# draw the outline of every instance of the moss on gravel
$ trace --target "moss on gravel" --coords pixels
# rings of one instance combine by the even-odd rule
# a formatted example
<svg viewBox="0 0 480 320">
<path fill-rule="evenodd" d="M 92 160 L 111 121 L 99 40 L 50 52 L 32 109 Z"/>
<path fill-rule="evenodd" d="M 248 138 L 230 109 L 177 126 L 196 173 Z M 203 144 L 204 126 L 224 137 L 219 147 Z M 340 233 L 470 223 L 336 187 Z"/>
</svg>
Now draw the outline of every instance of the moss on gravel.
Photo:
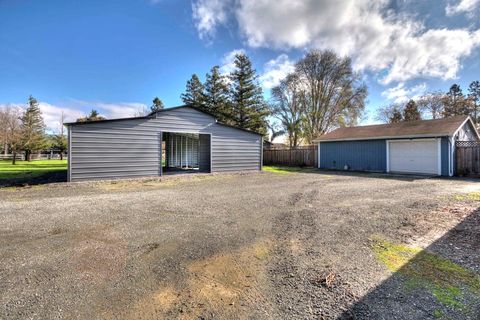
<svg viewBox="0 0 480 320">
<path fill-rule="evenodd" d="M 262 170 L 266 172 L 268 172 L 280 174 L 303 173 L 308 173 L 315 172 L 315 169 L 311 168 L 292 167 L 284 166 L 263 166 Z"/>
<path fill-rule="evenodd" d="M 468 307 L 465 301 L 469 300 L 468 296 L 474 295 L 476 299 L 480 298 L 480 275 L 434 253 L 428 252 L 420 248 L 405 245 L 391 242 L 380 237 L 372 237 L 372 248 L 378 260 L 384 264 L 390 271 L 397 272 L 404 277 L 406 283 L 406 287 L 410 289 L 424 289 L 428 291 L 444 306 L 467 312 Z"/>
<path fill-rule="evenodd" d="M 480 201 L 480 192 L 470 192 L 466 194 L 456 195 L 454 197 L 455 200 L 460 201 L 470 200 L 475 201 Z"/>
</svg>

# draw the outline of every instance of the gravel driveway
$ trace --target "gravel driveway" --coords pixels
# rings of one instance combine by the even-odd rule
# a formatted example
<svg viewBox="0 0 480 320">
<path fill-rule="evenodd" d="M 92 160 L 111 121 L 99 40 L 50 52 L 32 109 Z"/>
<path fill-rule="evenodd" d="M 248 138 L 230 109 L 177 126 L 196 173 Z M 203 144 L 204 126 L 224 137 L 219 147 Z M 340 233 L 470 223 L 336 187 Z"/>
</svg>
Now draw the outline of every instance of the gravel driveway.
<svg viewBox="0 0 480 320">
<path fill-rule="evenodd" d="M 377 175 L 309 172 L 285 174 L 264 173 L 170 177 L 163 181 L 147 180 L 47 185 L 29 188 L 0 190 L 0 319 L 52 318 L 107 319 L 156 319 L 171 318 L 194 319 L 242 318 L 373 319 L 437 318 L 476 319 L 480 318 L 480 256 L 478 182 L 449 179 L 433 179 Z"/>
</svg>

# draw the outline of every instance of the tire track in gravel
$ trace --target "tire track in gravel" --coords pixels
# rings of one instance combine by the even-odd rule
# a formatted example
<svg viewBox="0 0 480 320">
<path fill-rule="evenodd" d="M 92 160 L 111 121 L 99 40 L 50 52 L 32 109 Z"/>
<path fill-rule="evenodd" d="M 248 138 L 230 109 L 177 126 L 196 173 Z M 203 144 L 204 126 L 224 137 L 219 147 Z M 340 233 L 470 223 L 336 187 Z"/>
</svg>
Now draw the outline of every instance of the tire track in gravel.
<svg viewBox="0 0 480 320">
<path fill-rule="evenodd" d="M 334 318 L 341 315 L 353 302 L 355 297 L 338 276 L 338 284 L 331 288 L 322 287 L 317 281 L 320 274 L 326 271 L 324 266 L 317 263 L 317 259 L 321 254 L 321 248 L 317 248 L 320 241 L 316 241 L 320 228 L 315 217 L 317 213 L 311 203 L 320 196 L 316 183 L 308 183 L 303 185 L 301 191 L 293 193 L 288 197 L 284 211 L 275 218 L 273 230 L 275 238 L 274 257 L 269 270 L 269 275 L 274 296 L 278 308 L 284 313 L 286 319 L 295 319 L 299 318 L 312 319 Z"/>
</svg>

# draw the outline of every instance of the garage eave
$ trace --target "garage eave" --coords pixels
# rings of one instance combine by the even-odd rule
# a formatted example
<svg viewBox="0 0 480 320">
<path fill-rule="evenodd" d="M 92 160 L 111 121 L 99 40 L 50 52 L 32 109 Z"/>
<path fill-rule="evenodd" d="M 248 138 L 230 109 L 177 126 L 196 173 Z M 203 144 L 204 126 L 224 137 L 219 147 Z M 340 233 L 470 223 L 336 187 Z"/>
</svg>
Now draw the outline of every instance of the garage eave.
<svg viewBox="0 0 480 320">
<path fill-rule="evenodd" d="M 333 139 L 318 139 L 313 141 L 314 143 L 329 142 L 351 141 L 372 140 L 387 140 L 406 139 L 410 139 L 431 138 L 435 138 L 448 137 L 451 135 L 448 133 L 440 133 L 442 134 L 430 135 L 432 134 L 424 135 L 410 135 L 394 136 L 390 136 L 368 137 L 351 138 Z"/>
</svg>

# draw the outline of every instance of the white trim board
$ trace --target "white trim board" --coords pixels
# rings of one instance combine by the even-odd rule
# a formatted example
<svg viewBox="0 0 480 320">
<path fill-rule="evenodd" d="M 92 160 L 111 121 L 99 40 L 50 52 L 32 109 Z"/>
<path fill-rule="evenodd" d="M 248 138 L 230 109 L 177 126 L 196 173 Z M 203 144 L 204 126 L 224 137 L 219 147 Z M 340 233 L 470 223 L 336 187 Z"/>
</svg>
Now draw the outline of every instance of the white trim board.
<svg viewBox="0 0 480 320">
<path fill-rule="evenodd" d="M 437 158 L 438 167 L 437 172 L 440 177 L 442 174 L 442 160 L 441 143 L 442 138 L 437 138 L 437 150 L 438 160 Z"/>
<path fill-rule="evenodd" d="M 317 162 L 317 166 L 320 170 L 321 166 L 321 159 L 320 146 L 320 142 L 318 142 L 317 145 L 318 150 L 317 151 L 317 155 L 318 157 Z"/>
<path fill-rule="evenodd" d="M 475 125 L 469 116 L 459 127 L 454 133 L 451 137 L 454 138 L 467 122 L 470 122 L 472 128 L 473 128 L 476 135 L 479 140 L 480 138 L 480 136 L 478 131 L 477 130 Z"/>
<path fill-rule="evenodd" d="M 454 174 L 454 160 L 455 148 L 455 144 L 454 137 L 452 137 L 448 139 L 449 143 L 449 147 L 450 149 L 448 153 L 449 153 L 449 175 L 451 178 Z"/>
</svg>

